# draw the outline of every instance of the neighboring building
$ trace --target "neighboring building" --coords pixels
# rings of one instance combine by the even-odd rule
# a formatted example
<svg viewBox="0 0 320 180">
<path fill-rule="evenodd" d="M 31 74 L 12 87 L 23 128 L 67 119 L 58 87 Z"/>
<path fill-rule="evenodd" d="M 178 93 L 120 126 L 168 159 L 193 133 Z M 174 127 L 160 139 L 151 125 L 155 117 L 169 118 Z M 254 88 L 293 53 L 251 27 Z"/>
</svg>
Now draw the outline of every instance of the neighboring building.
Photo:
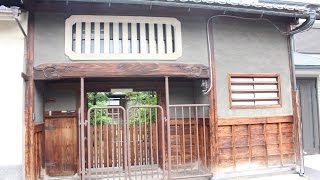
<svg viewBox="0 0 320 180">
<path fill-rule="evenodd" d="M 101 178 L 130 178 L 134 179 L 215 177 L 216 178 L 241 176 L 274 172 L 293 171 L 300 167 L 299 131 L 294 72 L 294 66 L 291 59 L 290 35 L 309 28 L 319 15 L 319 7 L 298 3 L 245 2 L 179 0 L 141 1 L 127 0 L 111 1 L 69 0 L 65 1 L 51 0 L 25 1 L 25 8 L 29 13 L 26 64 L 26 71 L 22 74 L 26 83 L 25 106 L 25 158 L 24 166 L 26 179 Z M 154 91 L 157 98 L 157 105 L 149 106 L 145 105 L 126 107 L 127 97 L 122 95 L 134 91 Z M 88 92 L 113 92 L 110 97 L 119 100 L 119 106 L 95 107 L 88 109 Z M 306 19 L 306 23 L 291 31 L 291 26 L 298 18 Z"/>
<path fill-rule="evenodd" d="M 1 70 L 0 69 L 1 84 L 0 93 L 1 105 L 0 112 L 1 116 L 0 137 L 1 146 L 0 153 L 0 179 L 8 180 L 11 179 L 22 179 L 24 175 L 23 171 L 24 167 L 24 151 L 23 153 L 24 147 L 24 135 L 23 131 L 24 125 L 23 120 L 24 100 L 24 84 L 21 75 L 25 61 L 25 38 L 23 32 L 27 30 L 27 13 L 19 12 L 18 7 L 9 7 L 12 6 L 17 6 L 21 5 L 19 2 L 11 1 L 7 3 L 0 2 L 0 56 L 1 60 L 0 64 Z M 23 30 L 19 28 L 19 23 L 20 23 Z M 15 20 L 16 17 L 18 21 Z"/>
<path fill-rule="evenodd" d="M 295 36 L 295 48 L 296 52 L 294 55 L 294 57 L 298 89 L 300 90 L 301 108 L 301 114 L 303 125 L 303 138 L 304 154 L 320 154 L 320 140 L 319 135 L 320 131 L 319 126 L 319 107 L 320 83 L 320 40 L 320 23 L 316 22 L 312 29 L 306 32 L 299 34 Z"/>
</svg>

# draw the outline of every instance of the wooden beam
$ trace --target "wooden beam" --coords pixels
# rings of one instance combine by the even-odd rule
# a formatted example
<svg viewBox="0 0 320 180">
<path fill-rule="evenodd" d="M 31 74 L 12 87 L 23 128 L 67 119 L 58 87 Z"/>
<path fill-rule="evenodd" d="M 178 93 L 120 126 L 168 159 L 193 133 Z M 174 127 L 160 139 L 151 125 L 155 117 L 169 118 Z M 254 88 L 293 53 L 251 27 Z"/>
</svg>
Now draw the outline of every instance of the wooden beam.
<svg viewBox="0 0 320 180">
<path fill-rule="evenodd" d="M 25 82 L 29 80 L 29 76 L 22 72 L 21 75 L 21 76 Z"/>
<path fill-rule="evenodd" d="M 43 64 L 38 66 L 34 68 L 34 79 L 37 80 L 64 79 L 62 78 L 77 78 L 82 77 L 86 78 L 91 77 L 162 77 L 166 76 L 175 77 L 198 78 L 208 78 L 208 67 L 204 65 L 200 64 L 188 64 L 166 63 L 97 63 L 64 63 L 62 64 Z"/>
</svg>

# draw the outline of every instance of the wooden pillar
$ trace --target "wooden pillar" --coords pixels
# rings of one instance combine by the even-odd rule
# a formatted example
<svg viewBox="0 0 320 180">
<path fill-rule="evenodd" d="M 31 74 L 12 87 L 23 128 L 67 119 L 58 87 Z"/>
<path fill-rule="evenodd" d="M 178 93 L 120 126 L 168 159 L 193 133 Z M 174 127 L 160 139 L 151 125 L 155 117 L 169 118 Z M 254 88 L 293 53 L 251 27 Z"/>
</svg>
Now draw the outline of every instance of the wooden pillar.
<svg viewBox="0 0 320 180">
<path fill-rule="evenodd" d="M 165 79 L 165 90 L 166 104 L 166 108 L 167 130 L 167 134 L 165 134 L 169 137 L 167 139 L 168 157 L 168 179 L 170 179 L 171 173 L 171 148 L 170 131 L 170 109 L 169 104 L 170 106 L 169 99 L 169 77 L 166 76 Z"/>
<path fill-rule="evenodd" d="M 25 167 L 25 178 L 26 180 L 33 179 L 37 179 L 36 174 L 35 161 L 36 155 L 35 157 L 34 138 L 34 124 L 33 120 L 34 108 L 34 81 L 33 76 L 34 54 L 34 15 L 31 13 L 29 13 L 28 24 L 28 29 L 27 44 L 26 42 L 27 48 L 26 69 L 26 73 L 28 77 L 28 81 L 26 82 L 25 93 L 25 129 L 25 163 L 24 161 Z"/>
<path fill-rule="evenodd" d="M 218 171 L 219 160 L 218 143 L 218 120 L 217 111 L 216 90 L 216 79 L 215 64 L 213 40 L 214 40 L 213 35 L 213 25 L 212 21 L 209 22 L 208 33 L 207 35 L 209 39 L 210 46 L 208 46 L 208 51 L 210 51 L 209 55 L 211 62 L 210 72 L 209 76 L 211 76 L 211 84 L 212 88 L 208 94 L 209 98 L 209 105 L 210 105 L 209 109 L 209 113 L 210 123 L 209 121 L 210 133 L 210 156 L 211 172 L 212 170 L 214 176 L 217 175 Z"/>
<path fill-rule="evenodd" d="M 81 78 L 80 85 L 80 127 L 81 131 L 80 133 L 81 147 L 80 145 L 81 151 L 80 150 L 81 154 L 81 179 L 83 180 L 85 179 L 84 175 L 85 171 L 85 139 L 84 134 L 85 128 L 84 130 L 85 122 L 85 118 L 84 103 L 85 99 L 84 101 L 85 94 L 84 89 L 84 78 Z M 88 120 L 88 127 L 90 124 L 90 120 Z"/>
<path fill-rule="evenodd" d="M 304 174 L 304 164 L 302 140 L 302 124 L 300 114 L 299 92 L 297 89 L 296 81 L 295 70 L 293 55 L 294 47 L 291 45 L 295 42 L 293 42 L 293 37 L 292 35 L 287 37 L 288 55 L 289 66 L 290 72 L 291 85 L 292 99 L 292 105 L 294 121 L 293 123 L 294 131 L 293 129 L 294 137 L 294 146 L 295 158 L 295 162 L 299 167 L 300 168 L 296 170 L 298 170 L 300 174 Z M 289 25 L 288 24 L 287 29 L 289 31 L 291 30 L 291 26 Z"/>
</svg>

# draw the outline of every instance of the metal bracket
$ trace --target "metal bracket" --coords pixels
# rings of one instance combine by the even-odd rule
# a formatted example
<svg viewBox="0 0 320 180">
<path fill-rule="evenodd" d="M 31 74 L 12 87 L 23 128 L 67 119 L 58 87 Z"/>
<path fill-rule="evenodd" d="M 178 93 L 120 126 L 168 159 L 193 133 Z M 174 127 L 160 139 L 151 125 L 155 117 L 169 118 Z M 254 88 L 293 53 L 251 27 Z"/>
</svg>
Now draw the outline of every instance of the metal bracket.
<svg viewBox="0 0 320 180">
<path fill-rule="evenodd" d="M 88 125 L 88 120 L 85 120 L 84 123 L 79 122 L 79 126 L 83 125 L 86 126 Z"/>
</svg>

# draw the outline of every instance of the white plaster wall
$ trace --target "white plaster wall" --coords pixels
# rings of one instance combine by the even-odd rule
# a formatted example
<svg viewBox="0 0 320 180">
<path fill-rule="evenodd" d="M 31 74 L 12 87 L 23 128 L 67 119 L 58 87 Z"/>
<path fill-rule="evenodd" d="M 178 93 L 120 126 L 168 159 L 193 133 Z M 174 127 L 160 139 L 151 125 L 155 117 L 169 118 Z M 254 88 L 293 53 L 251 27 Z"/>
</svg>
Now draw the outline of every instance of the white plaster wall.
<svg viewBox="0 0 320 180">
<path fill-rule="evenodd" d="M 6 171 L 8 173 L 0 172 L 0 179 L 19 179 L 23 178 L 23 167 L 22 165 L 24 160 L 23 156 L 24 146 L 24 125 L 23 121 L 24 103 L 24 83 L 20 73 L 23 72 L 25 51 L 24 50 L 25 40 L 23 35 L 18 27 L 17 23 L 13 20 L 1 20 L 0 16 L 0 94 L 0 116 L 1 114 L 0 123 L 1 121 L 0 130 L 0 140 L 1 144 L 0 153 L 0 170 L 4 171 L 5 167 L 18 167 L 18 172 L 12 172 L 12 175 L 8 174 L 12 171 Z M 20 18 L 25 29 L 27 26 L 27 14 L 22 14 Z"/>
</svg>

